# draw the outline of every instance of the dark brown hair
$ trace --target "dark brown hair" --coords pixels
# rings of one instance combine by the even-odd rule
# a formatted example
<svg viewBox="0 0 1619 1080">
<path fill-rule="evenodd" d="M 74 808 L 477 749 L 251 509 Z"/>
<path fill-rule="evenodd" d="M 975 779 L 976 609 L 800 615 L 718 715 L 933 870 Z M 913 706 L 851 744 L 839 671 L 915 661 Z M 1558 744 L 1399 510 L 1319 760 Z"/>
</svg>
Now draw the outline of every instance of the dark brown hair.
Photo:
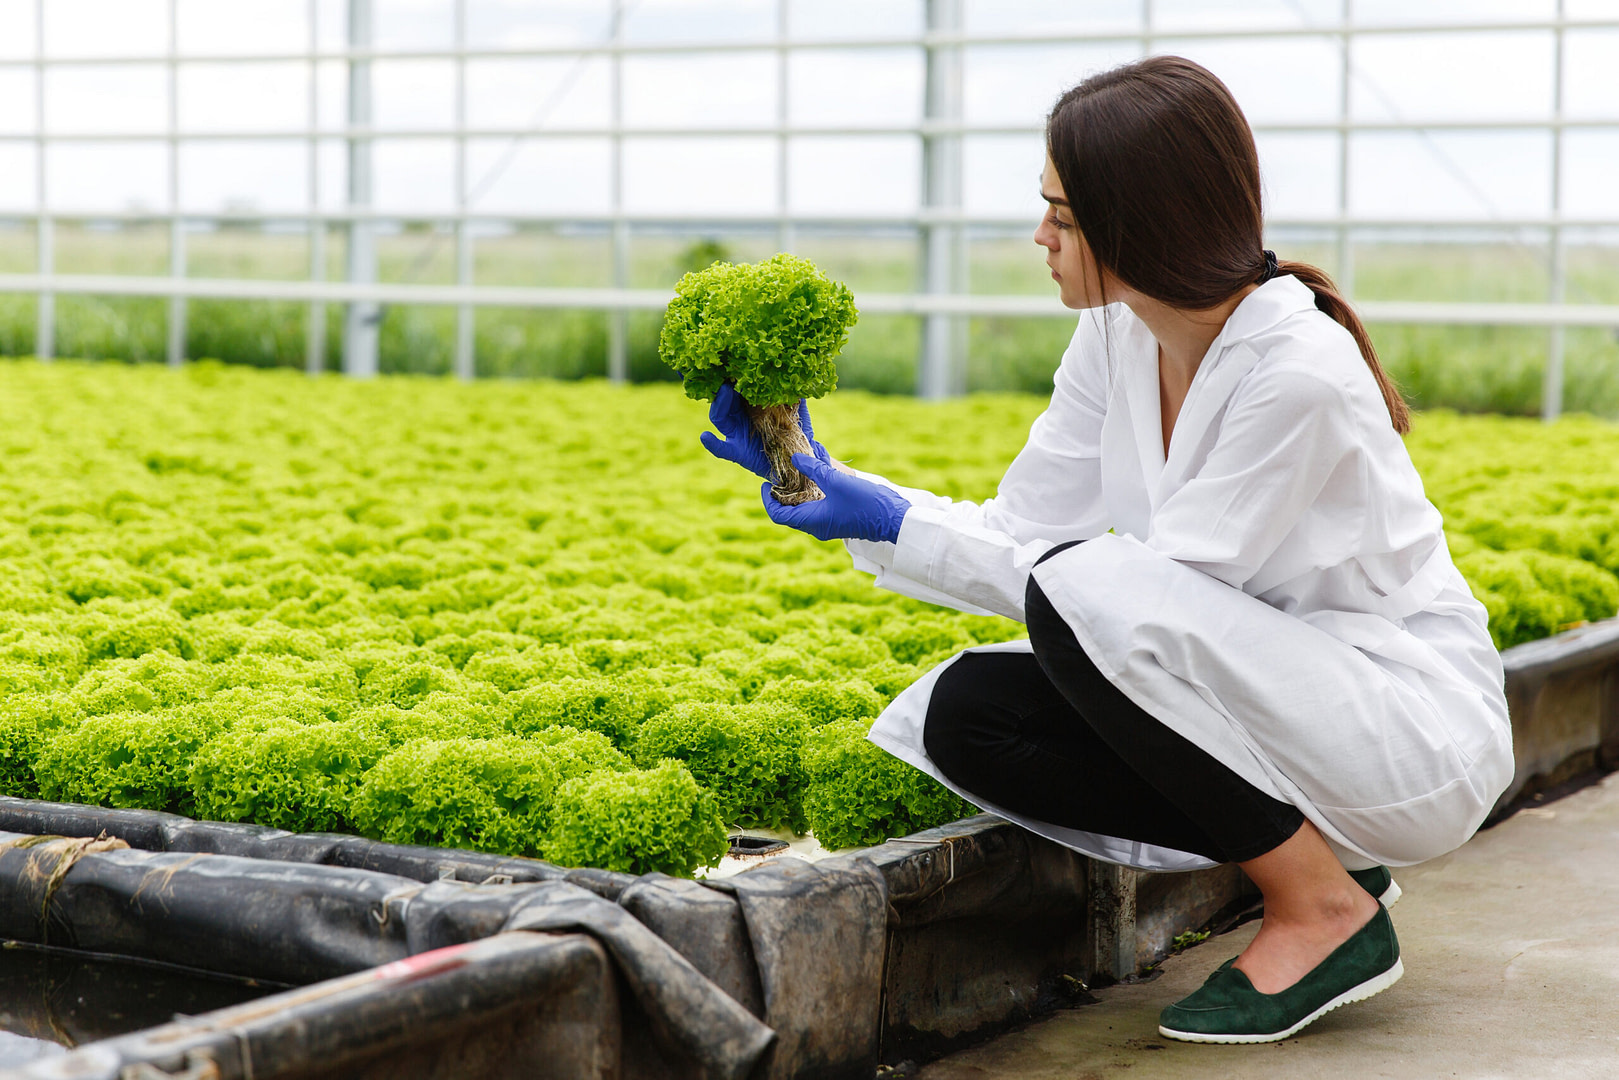
<svg viewBox="0 0 1619 1080">
<path fill-rule="evenodd" d="M 1096 74 L 1062 95 L 1046 122 L 1048 151 L 1077 225 L 1099 265 L 1132 289 L 1173 307 L 1196 310 L 1212 308 L 1261 277 L 1265 269 L 1259 166 L 1253 135 L 1244 115 L 1224 83 L 1202 66 L 1180 57 L 1155 56 Z M 1403 434 L 1409 429 L 1409 412 L 1396 386 L 1384 371 L 1364 326 L 1325 272 L 1305 262 L 1280 261 L 1277 273 L 1296 276 L 1314 292 L 1316 306 L 1350 331 L 1381 390 L 1395 429 Z"/>
</svg>

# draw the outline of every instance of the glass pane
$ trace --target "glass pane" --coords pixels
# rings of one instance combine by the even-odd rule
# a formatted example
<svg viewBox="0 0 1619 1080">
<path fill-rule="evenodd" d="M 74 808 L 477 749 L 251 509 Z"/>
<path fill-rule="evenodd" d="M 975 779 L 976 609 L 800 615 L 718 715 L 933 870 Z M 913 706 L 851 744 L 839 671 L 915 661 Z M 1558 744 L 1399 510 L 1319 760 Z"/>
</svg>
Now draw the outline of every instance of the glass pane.
<svg viewBox="0 0 1619 1080">
<path fill-rule="evenodd" d="M 472 208 L 479 211 L 548 214 L 607 212 L 609 201 L 610 143 L 603 138 L 535 139 L 517 140 L 471 139 L 468 144 L 469 186 Z"/>
<path fill-rule="evenodd" d="M 1263 207 L 1267 219 L 1336 217 L 1338 212 L 1339 166 L 1340 141 L 1335 134 L 1264 133 L 1255 137 L 1260 157 Z"/>
<path fill-rule="evenodd" d="M 169 234 L 167 223 L 79 223 L 58 221 L 54 233 L 55 267 L 61 273 L 100 274 L 167 275 L 169 261 Z"/>
<path fill-rule="evenodd" d="M 1619 163 L 1619 131 L 1568 131 L 1564 137 L 1562 168 L 1562 213 L 1571 217 L 1619 220 Z"/>
<path fill-rule="evenodd" d="M 1341 89 L 1341 48 L 1335 40 L 1309 37 L 1280 39 L 1162 41 L 1155 52 L 1184 56 L 1207 67 L 1225 83 L 1252 124 L 1337 121 Z"/>
<path fill-rule="evenodd" d="M 309 267 L 309 249 L 307 233 L 303 227 L 278 224 L 271 226 L 248 225 L 188 226 L 186 240 L 187 274 L 194 277 L 215 277 L 249 279 L 307 280 Z"/>
<path fill-rule="evenodd" d="M 969 123 L 1024 124 L 1040 127 L 1059 96 L 1090 75 L 1136 58 L 1140 49 L 1134 41 L 1093 45 L 982 46 L 966 49 L 964 80 L 964 115 Z"/>
<path fill-rule="evenodd" d="M 180 144 L 180 203 L 186 210 L 206 212 L 247 212 L 303 209 L 308 203 L 308 147 L 301 141 L 260 142 L 229 140 L 213 140 Z"/>
<path fill-rule="evenodd" d="M 789 122 L 799 125 L 842 125 L 853 126 L 915 124 L 923 116 L 924 62 L 920 48 L 847 51 L 811 50 L 794 53 L 789 60 Z"/>
<path fill-rule="evenodd" d="M 630 56 L 623 61 L 624 123 L 632 127 L 699 128 L 703 127 L 773 125 L 776 118 L 777 62 L 774 54 L 738 53 L 698 54 L 675 56 Z"/>
<path fill-rule="evenodd" d="M 1021 34 L 1082 29 L 1103 32 L 1128 32 L 1140 27 L 1143 0 L 1095 0 L 1080 6 L 1069 0 L 965 0 L 964 27 L 971 33 Z"/>
<path fill-rule="evenodd" d="M 303 52 L 310 47 L 307 3 L 288 3 L 284 0 L 231 0 L 228 4 L 214 0 L 178 0 L 177 25 L 179 50 L 182 55 L 216 55 Z"/>
<path fill-rule="evenodd" d="M 884 136 L 795 137 L 789 144 L 789 198 L 793 210 L 812 213 L 911 214 L 918 210 L 921 172 L 921 144 L 919 138 Z"/>
<path fill-rule="evenodd" d="M 1549 211 L 1550 134 L 1539 131 L 1514 132 L 1360 133 L 1350 139 L 1351 208 L 1356 215 L 1396 219 L 1474 219 L 1504 216 L 1541 216 Z"/>
<path fill-rule="evenodd" d="M 624 27 L 624 36 L 631 41 L 684 41 L 769 38 L 775 34 L 775 5 L 754 0 L 642 0 L 627 11 Z"/>
<path fill-rule="evenodd" d="M 378 49 L 389 50 L 443 49 L 454 41 L 454 0 L 372 0 L 374 44 Z"/>
<path fill-rule="evenodd" d="M 1045 145 L 1038 135 L 969 136 L 963 141 L 964 207 L 970 213 L 1025 218 L 1031 231 L 1039 222 L 1046 205 L 1039 195 L 1040 176 L 1045 160 Z"/>
<path fill-rule="evenodd" d="M 0 58 L 32 58 L 35 50 L 35 0 L 0 0 Z"/>
<path fill-rule="evenodd" d="M 36 204 L 36 148 L 30 144 L 0 142 L 0 209 L 20 210 L 33 208 Z"/>
<path fill-rule="evenodd" d="M 855 37 L 897 37 L 920 34 L 924 26 L 923 5 L 915 0 L 790 0 L 789 31 L 794 38 L 808 40 L 845 39 Z"/>
<path fill-rule="evenodd" d="M 378 129 L 429 129 L 454 128 L 454 112 L 455 71 L 453 62 L 436 60 L 375 61 L 372 66 L 373 122 Z"/>
<path fill-rule="evenodd" d="M 1607 118 L 1619 118 L 1619 66 L 1619 30 L 1568 32 L 1565 37 L 1564 70 L 1564 112 L 1572 116 L 1599 116 Z"/>
<path fill-rule="evenodd" d="M 183 64 L 178 71 L 180 130 L 185 131 L 301 131 L 308 125 L 308 65 L 296 63 L 237 63 L 233 64 Z"/>
<path fill-rule="evenodd" d="M 777 149 L 773 138 L 648 138 L 627 139 L 624 144 L 624 196 L 626 209 L 646 213 L 708 213 L 723 214 L 768 212 L 775 206 Z"/>
<path fill-rule="evenodd" d="M 1456 34 L 1378 35 L 1356 39 L 1352 47 L 1351 109 L 1355 118 L 1373 120 L 1545 118 L 1552 110 L 1554 39 L 1550 32 L 1483 32 Z"/>
<path fill-rule="evenodd" d="M 35 84 L 33 72 L 25 68 L 0 68 L 0 131 L 8 133 L 34 133 L 36 123 Z"/>
<path fill-rule="evenodd" d="M 380 210 L 415 212 L 449 210 L 454 208 L 454 142 L 448 139 L 377 139 L 373 145 L 373 206 Z"/>
<path fill-rule="evenodd" d="M 468 116 L 471 127 L 516 127 L 546 130 L 606 126 L 609 122 L 609 62 L 603 57 L 571 59 L 500 59 L 469 62 L 467 72 Z"/>
<path fill-rule="evenodd" d="M 148 211 L 166 207 L 168 202 L 167 181 L 168 174 L 167 149 L 162 143 L 55 143 L 46 148 L 46 166 L 49 204 L 54 208 L 71 212 L 83 210 Z"/>
<path fill-rule="evenodd" d="M 467 31 L 469 45 L 476 48 L 579 44 L 602 41 L 610 36 L 611 7 L 600 0 L 551 0 L 542 7 L 529 0 L 467 0 Z"/>
<path fill-rule="evenodd" d="M 1354 0 L 1354 16 L 1357 22 L 1365 24 L 1436 23 L 1470 23 L 1548 19 L 1556 18 L 1556 0 L 1425 0 L 1421 3 L 1412 3 L 1408 0 Z"/>
<path fill-rule="evenodd" d="M 167 51 L 169 19 L 166 0 L 50 0 L 45 5 L 45 45 L 48 56 L 158 56 Z"/>
<path fill-rule="evenodd" d="M 1338 24 L 1341 17 L 1342 0 L 1154 0 L 1152 7 L 1154 27 L 1174 29 L 1198 28 L 1202 29 L 1267 28 Z"/>
<path fill-rule="evenodd" d="M 167 128 L 167 75 L 162 67 L 156 64 L 108 67 L 76 67 L 48 69 L 45 76 L 45 114 L 47 130 L 54 133 L 108 133 L 161 132 Z"/>
</svg>

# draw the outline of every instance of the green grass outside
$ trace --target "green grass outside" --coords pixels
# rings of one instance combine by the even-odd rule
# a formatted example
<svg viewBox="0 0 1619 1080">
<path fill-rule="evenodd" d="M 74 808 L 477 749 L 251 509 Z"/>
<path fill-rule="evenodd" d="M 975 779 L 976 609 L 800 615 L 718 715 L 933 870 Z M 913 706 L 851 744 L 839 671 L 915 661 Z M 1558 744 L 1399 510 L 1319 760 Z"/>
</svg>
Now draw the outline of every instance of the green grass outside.
<svg viewBox="0 0 1619 1080">
<path fill-rule="evenodd" d="M 1374 325 L 1371 330 L 1387 367 L 1417 408 L 1538 415 L 1550 334 L 1537 328 Z M 1547 295 L 1545 251 L 1522 245 L 1423 245 L 1384 243 L 1356 247 L 1356 296 L 1361 299 L 1539 301 Z M 485 309 L 476 314 L 477 373 L 487 377 L 586 377 L 605 373 L 609 317 L 598 311 Z M 187 355 L 261 367 L 303 366 L 307 304 L 193 300 L 188 306 Z M 967 382 L 970 390 L 1046 393 L 1074 320 L 980 318 L 969 320 Z M 536 230 L 477 241 L 475 275 L 479 284 L 605 286 L 611 282 L 608 238 Z M 162 361 L 166 346 L 166 300 L 61 296 L 57 302 L 56 353 L 137 362 Z M 309 252 L 304 235 L 228 229 L 188 237 L 188 272 L 197 277 L 306 278 Z M 914 287 L 919 273 L 915 245 L 910 239 L 805 235 L 794 248 L 857 291 L 904 291 Z M 913 393 L 921 325 L 912 317 L 866 316 L 854 329 L 840 369 L 842 385 L 885 393 Z M 162 274 L 168 269 L 168 233 L 160 226 L 108 230 L 59 225 L 56 264 L 63 273 Z M 438 307 L 388 307 L 382 324 L 381 363 L 385 372 L 441 374 L 452 370 L 455 311 Z M 1565 355 L 1565 410 L 1619 418 L 1619 329 L 1569 329 Z M 975 240 L 970 255 L 971 290 L 991 294 L 1042 294 L 1051 288 L 1038 252 L 1023 238 Z M 448 235 L 418 230 L 380 238 L 379 277 L 390 282 L 447 283 L 454 280 L 454 242 Z M 1619 248 L 1576 244 L 1569 251 L 1567 295 L 1572 302 L 1619 303 Z M 692 239 L 644 235 L 632 245 L 631 286 L 670 287 L 691 259 Z M 629 369 L 633 381 L 659 381 L 673 378 L 656 357 L 659 316 L 638 312 L 629 317 Z M 32 295 L 0 296 L 0 355 L 21 356 L 34 352 L 35 304 Z M 31 230 L 0 231 L 0 271 L 27 271 L 35 261 Z M 771 236 L 739 236 L 723 240 L 732 258 L 755 260 L 775 250 Z M 328 306 L 326 366 L 341 365 L 342 307 Z M 1275 240 L 1281 255 L 1333 266 L 1329 248 Z M 333 230 L 327 241 L 327 276 L 342 277 L 343 233 Z"/>
</svg>

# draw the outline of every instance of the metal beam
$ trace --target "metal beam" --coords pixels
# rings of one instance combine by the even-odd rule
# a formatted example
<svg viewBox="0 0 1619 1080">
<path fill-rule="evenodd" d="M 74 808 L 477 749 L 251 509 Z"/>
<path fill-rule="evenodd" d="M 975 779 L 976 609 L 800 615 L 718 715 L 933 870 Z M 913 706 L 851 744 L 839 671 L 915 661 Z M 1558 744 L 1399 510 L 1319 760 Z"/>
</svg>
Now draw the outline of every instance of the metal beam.
<svg viewBox="0 0 1619 1080">
<path fill-rule="evenodd" d="M 343 371 L 351 377 L 368 378 L 378 374 L 378 340 L 382 309 L 373 302 L 350 302 L 345 312 Z M 347 281 L 361 286 L 376 281 L 376 256 L 371 222 L 358 218 L 349 224 L 346 258 Z M 369 137 L 356 136 L 348 138 L 348 205 L 354 209 L 369 208 L 373 198 L 372 147 Z M 350 126 L 358 130 L 368 130 L 372 116 L 371 60 L 352 59 L 348 71 L 348 114 Z M 373 29 L 371 0 L 348 0 L 348 32 L 351 48 L 369 48 Z"/>
<path fill-rule="evenodd" d="M 324 369 L 326 334 L 326 305 L 321 300 L 311 300 L 306 311 L 305 369 L 308 375 L 319 375 Z M 319 124 L 319 68 L 314 58 L 318 49 L 319 27 L 318 17 L 320 0 L 308 0 L 307 10 L 308 28 L 308 127 L 313 131 Z M 309 279 L 313 282 L 324 281 L 327 275 L 326 258 L 326 220 L 305 214 L 308 239 Z M 320 169 L 318 140 L 310 138 L 307 147 L 306 204 L 311 211 L 320 205 Z"/>
<path fill-rule="evenodd" d="M 946 130 L 960 125 L 963 111 L 963 55 L 959 45 L 929 46 L 926 54 L 925 117 L 935 132 L 923 135 L 921 206 L 933 211 L 959 212 L 962 204 L 963 160 L 961 137 Z M 958 395 L 965 390 L 965 322 L 945 311 L 931 312 L 923 322 L 917 388 L 921 398 L 936 400 Z M 923 290 L 932 297 L 962 292 L 962 230 L 954 224 L 938 222 L 924 226 L 922 260 Z M 962 0 L 926 0 L 929 31 L 958 32 L 962 22 Z"/>
<path fill-rule="evenodd" d="M 61 274 L 0 274 L 0 294 L 27 293 L 198 298 L 371 304 L 472 305 L 493 307 L 576 308 L 599 310 L 661 310 L 674 295 L 671 290 L 431 285 L 209 278 L 176 279 L 163 276 Z M 1363 320 L 1373 323 L 1544 326 L 1554 325 L 1619 328 L 1619 305 L 1362 301 L 1355 305 Z M 861 293 L 860 310 L 874 314 L 1078 318 L 1054 296 L 958 294 Z"/>
<path fill-rule="evenodd" d="M 54 222 L 47 210 L 49 204 L 46 111 L 45 0 L 35 0 L 35 173 L 37 214 L 33 215 L 36 222 L 36 270 L 43 280 L 54 273 Z M 36 297 L 35 355 L 40 360 L 49 361 L 54 357 L 55 295 L 51 291 L 39 290 Z"/>
<path fill-rule="evenodd" d="M 178 0 L 167 0 L 168 33 L 166 77 L 169 136 L 167 142 L 167 182 L 168 202 L 171 212 L 179 211 L 181 196 L 180 185 L 178 51 Z M 179 368 L 186 358 L 187 308 L 185 296 L 176 294 L 169 297 L 167 329 L 167 365 L 172 368 Z M 169 221 L 169 273 L 177 280 L 187 275 L 186 237 L 183 218 L 175 217 Z"/>
<path fill-rule="evenodd" d="M 1272 26 L 1212 27 L 1160 27 L 1154 32 L 1159 43 L 1244 39 L 1332 39 L 1346 32 L 1361 36 L 1395 36 L 1607 29 L 1619 28 L 1619 18 L 1598 16 L 1543 19 L 1459 20 L 1453 22 L 1413 20 L 1407 23 L 1346 24 L 1342 22 Z M 774 36 L 754 39 L 731 38 L 657 42 L 608 41 L 572 44 L 396 50 L 354 47 L 319 51 L 313 58 L 321 63 L 401 59 L 406 60 L 509 59 L 606 55 L 661 55 L 695 53 L 769 52 L 783 46 Z M 1072 28 L 1031 33 L 978 33 L 961 31 L 929 31 L 922 34 L 800 38 L 788 41 L 785 47 L 795 50 L 850 50 L 1115 43 L 1139 42 L 1140 30 L 1096 31 L 1076 25 Z M 303 52 L 190 53 L 183 62 L 196 64 L 297 63 L 310 58 Z M 153 65 L 163 63 L 162 55 L 85 55 L 48 57 L 46 64 L 52 67 Z M 32 59 L 0 58 L 0 68 L 31 66 Z"/>
</svg>

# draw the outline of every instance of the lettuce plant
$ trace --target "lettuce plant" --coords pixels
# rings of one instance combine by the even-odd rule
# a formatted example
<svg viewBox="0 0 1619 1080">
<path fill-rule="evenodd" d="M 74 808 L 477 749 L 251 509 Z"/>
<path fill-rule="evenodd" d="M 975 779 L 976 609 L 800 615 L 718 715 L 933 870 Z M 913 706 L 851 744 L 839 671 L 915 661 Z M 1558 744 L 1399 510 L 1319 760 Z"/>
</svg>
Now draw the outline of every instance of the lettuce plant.
<svg viewBox="0 0 1619 1080">
<path fill-rule="evenodd" d="M 803 803 L 806 776 L 800 754 L 809 726 L 802 711 L 787 703 L 736 705 L 717 703 L 686 703 L 662 713 L 641 725 L 635 747 L 635 760 L 645 768 L 667 758 L 682 761 L 699 783 L 716 795 L 720 816 L 730 825 L 776 829 L 789 828 L 802 834 L 806 826 Z"/>
<path fill-rule="evenodd" d="M 652 768 L 636 772 L 600 771 L 564 782 L 557 792 L 544 857 L 563 866 L 589 866 L 638 874 L 656 871 L 687 878 L 699 867 L 716 865 L 728 847 L 724 824 L 712 793 L 700 786 L 683 764 L 669 759 Z"/>
<path fill-rule="evenodd" d="M 835 362 L 858 315 L 848 287 L 829 279 L 809 261 L 782 252 L 756 264 L 719 263 L 683 276 L 667 309 L 659 342 L 659 356 L 683 376 L 683 389 L 692 399 L 711 400 L 729 382 L 748 406 L 749 416 L 772 465 L 776 498 L 790 505 L 822 497 L 818 489 L 791 466 L 791 454 L 813 452 L 799 422 L 798 401 L 824 396 L 836 387 Z"/>
<path fill-rule="evenodd" d="M 410 844 L 431 844 L 537 857 L 542 855 L 557 787 L 566 780 L 597 771 L 630 767 L 599 734 L 553 729 L 559 737 L 550 742 L 508 736 L 484 740 L 415 740 L 387 754 L 367 771 L 349 806 L 349 817 L 360 831 L 383 841 Z"/>
<path fill-rule="evenodd" d="M 972 806 L 936 781 L 878 748 L 866 738 L 870 723 L 862 720 L 845 720 L 827 724 L 810 733 L 804 745 L 804 759 L 808 774 L 806 809 L 810 827 L 824 847 L 837 848 L 880 843 L 885 839 L 944 824 L 975 812 Z"/>
</svg>

